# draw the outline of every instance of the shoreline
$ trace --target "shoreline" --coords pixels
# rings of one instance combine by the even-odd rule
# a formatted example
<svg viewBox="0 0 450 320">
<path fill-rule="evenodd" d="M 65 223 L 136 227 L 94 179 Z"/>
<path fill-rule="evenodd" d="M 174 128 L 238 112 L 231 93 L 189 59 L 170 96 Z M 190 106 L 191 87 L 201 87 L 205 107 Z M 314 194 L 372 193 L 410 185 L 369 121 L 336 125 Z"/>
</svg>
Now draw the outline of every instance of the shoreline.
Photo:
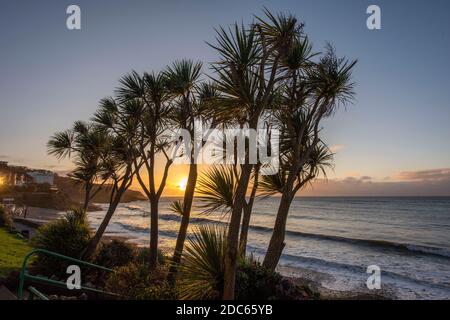
<svg viewBox="0 0 450 320">
<path fill-rule="evenodd" d="M 300 286 L 308 286 L 314 291 L 320 293 L 320 299 L 331 300 L 376 300 L 395 299 L 395 296 L 382 290 L 375 292 L 370 292 L 368 289 L 364 290 L 336 290 L 328 288 L 323 285 L 323 280 L 332 278 L 332 275 L 323 273 L 312 269 L 279 265 L 276 270 L 284 277 L 290 280 Z M 65 211 L 34 207 L 30 207 L 26 218 L 20 217 L 14 217 L 14 225 L 17 230 L 22 231 L 26 230 L 30 234 L 30 238 L 34 236 L 37 228 L 42 225 L 60 218 L 64 215 Z M 131 237 L 106 235 L 102 238 L 108 241 L 115 239 L 130 242 Z"/>
</svg>

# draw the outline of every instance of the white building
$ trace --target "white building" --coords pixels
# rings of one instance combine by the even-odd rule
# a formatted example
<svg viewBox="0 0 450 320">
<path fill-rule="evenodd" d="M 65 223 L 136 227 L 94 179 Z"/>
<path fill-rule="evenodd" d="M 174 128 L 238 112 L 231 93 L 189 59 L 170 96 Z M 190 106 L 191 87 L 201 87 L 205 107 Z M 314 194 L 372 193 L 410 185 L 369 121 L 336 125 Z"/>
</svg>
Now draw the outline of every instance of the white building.
<svg viewBox="0 0 450 320">
<path fill-rule="evenodd" d="M 53 185 L 54 181 L 54 173 L 47 171 L 30 171 L 25 174 L 32 179 L 32 183 L 39 184 L 48 184 Z"/>
</svg>

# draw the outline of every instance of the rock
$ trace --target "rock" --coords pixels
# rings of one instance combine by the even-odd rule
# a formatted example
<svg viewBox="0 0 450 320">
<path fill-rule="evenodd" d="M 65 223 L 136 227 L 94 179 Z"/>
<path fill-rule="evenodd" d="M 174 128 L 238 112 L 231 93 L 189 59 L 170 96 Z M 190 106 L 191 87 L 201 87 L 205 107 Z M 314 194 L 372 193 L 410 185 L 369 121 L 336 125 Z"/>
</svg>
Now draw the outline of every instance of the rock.
<svg viewBox="0 0 450 320">
<path fill-rule="evenodd" d="M 78 298 L 78 300 L 88 300 L 88 295 L 86 293 L 82 293 Z"/>
</svg>

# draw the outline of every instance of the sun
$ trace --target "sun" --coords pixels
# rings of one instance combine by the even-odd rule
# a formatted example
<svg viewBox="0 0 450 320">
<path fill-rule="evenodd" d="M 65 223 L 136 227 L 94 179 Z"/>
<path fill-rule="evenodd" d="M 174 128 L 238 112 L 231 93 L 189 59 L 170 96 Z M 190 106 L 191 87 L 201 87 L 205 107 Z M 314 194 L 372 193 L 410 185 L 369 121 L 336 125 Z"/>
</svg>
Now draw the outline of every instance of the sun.
<svg viewBox="0 0 450 320">
<path fill-rule="evenodd" d="M 185 177 L 180 181 L 178 186 L 181 191 L 185 191 L 186 190 L 187 180 L 188 180 L 187 177 Z"/>
</svg>

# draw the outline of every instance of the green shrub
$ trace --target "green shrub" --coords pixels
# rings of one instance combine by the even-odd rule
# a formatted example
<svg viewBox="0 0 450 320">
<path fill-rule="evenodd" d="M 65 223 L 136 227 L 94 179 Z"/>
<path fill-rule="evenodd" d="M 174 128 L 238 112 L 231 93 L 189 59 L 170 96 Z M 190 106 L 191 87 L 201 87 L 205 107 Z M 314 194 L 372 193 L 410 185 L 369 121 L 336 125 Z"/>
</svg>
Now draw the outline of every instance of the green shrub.
<svg viewBox="0 0 450 320">
<path fill-rule="evenodd" d="M 96 253 L 94 260 L 95 264 L 109 268 L 121 267 L 130 263 L 135 259 L 135 250 L 133 246 L 129 244 L 124 241 L 114 239 L 114 240 L 107 242 L 103 242 L 100 246 Z"/>
<path fill-rule="evenodd" d="M 236 288 L 235 295 L 236 299 L 241 300 L 288 300 L 309 299 L 316 298 L 315 294 L 307 287 L 297 285 L 290 280 L 281 276 L 279 273 L 271 271 L 265 268 L 258 262 L 248 258 L 246 261 L 241 261 L 238 267 L 236 278 Z"/>
<path fill-rule="evenodd" d="M 277 273 L 269 271 L 256 262 L 252 261 L 239 264 L 236 279 L 236 299 L 245 300 L 259 300 L 276 299 L 276 288 L 282 277 Z"/>
<path fill-rule="evenodd" d="M 215 226 L 207 225 L 199 227 L 193 234 L 193 237 L 188 239 L 188 243 L 183 254 L 183 261 L 179 268 L 177 284 L 179 293 L 181 299 L 220 299 L 223 291 L 224 275 L 224 261 L 226 246 L 226 229 Z"/>
<path fill-rule="evenodd" d="M 38 248 L 49 250 L 63 255 L 75 258 L 79 258 L 90 239 L 90 230 L 85 213 L 79 209 L 68 213 L 62 218 L 42 226 L 38 228 L 36 236 L 32 240 L 33 245 Z M 58 275 L 56 276 L 66 275 L 66 269 L 70 262 L 64 262 L 63 260 L 57 259 L 41 254 L 36 259 L 34 266 L 41 274 L 46 275 Z"/>
<path fill-rule="evenodd" d="M 148 264 L 150 259 L 150 250 L 147 246 L 142 248 L 137 248 L 136 250 L 137 252 L 135 260 L 137 263 L 144 264 Z M 163 251 L 158 249 L 157 257 L 159 265 L 163 265 L 167 264 L 168 260 L 166 256 Z"/>
<path fill-rule="evenodd" d="M 0 205 L 0 227 L 3 227 L 9 230 L 11 230 L 13 227 L 13 219 L 9 210 Z"/>
<path fill-rule="evenodd" d="M 167 267 L 160 265 L 151 271 L 147 264 L 136 263 L 132 263 L 122 267 L 116 268 L 114 273 L 110 276 L 106 282 L 105 289 L 109 292 L 117 293 L 122 299 L 145 300 L 158 300 L 177 299 L 174 291 L 166 280 L 167 276 Z"/>
<path fill-rule="evenodd" d="M 206 225 L 198 228 L 189 240 L 183 255 L 182 263 L 179 268 L 177 283 L 178 292 L 181 299 L 218 299 L 222 298 L 224 279 L 224 264 L 226 248 L 226 229 L 215 226 Z M 257 300 L 280 299 L 286 300 L 310 298 L 313 294 L 306 288 L 297 286 L 291 281 L 274 272 L 269 271 L 251 257 L 247 258 L 239 258 L 236 278 L 235 295 L 236 299 L 247 300 Z"/>
</svg>

